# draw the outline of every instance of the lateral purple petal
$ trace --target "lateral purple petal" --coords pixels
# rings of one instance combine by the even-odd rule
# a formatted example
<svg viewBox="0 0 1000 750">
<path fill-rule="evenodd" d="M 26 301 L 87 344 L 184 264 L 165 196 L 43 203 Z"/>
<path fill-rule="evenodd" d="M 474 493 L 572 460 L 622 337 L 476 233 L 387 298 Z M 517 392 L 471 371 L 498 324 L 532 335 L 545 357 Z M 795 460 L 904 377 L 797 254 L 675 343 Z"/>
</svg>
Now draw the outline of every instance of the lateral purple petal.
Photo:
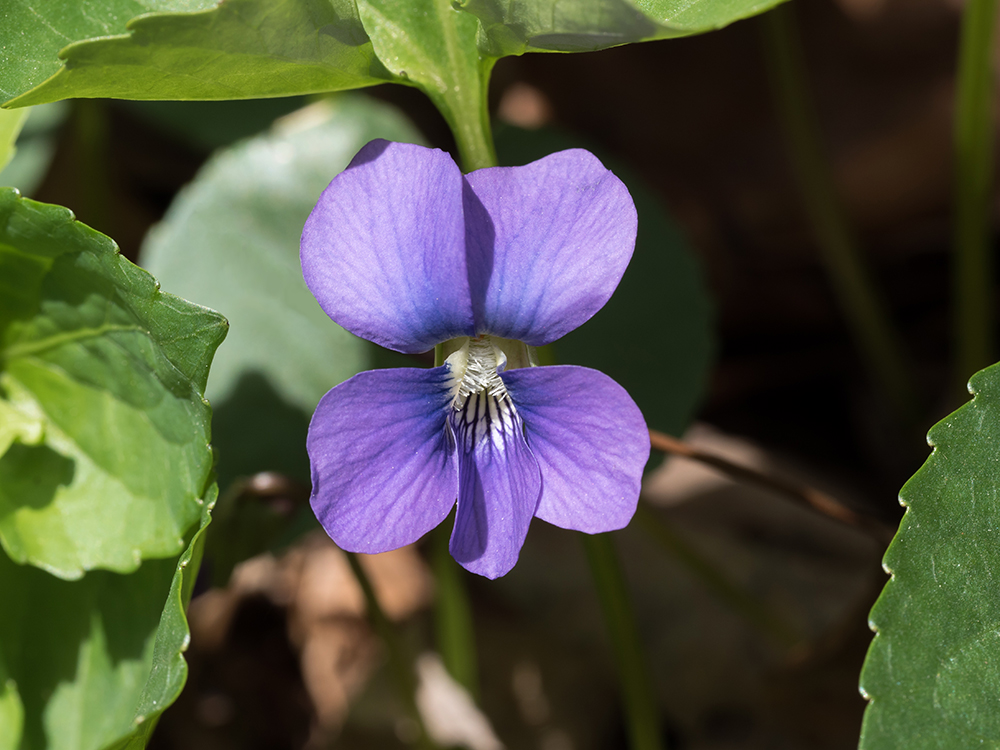
<svg viewBox="0 0 1000 750">
<path fill-rule="evenodd" d="M 634 249 L 637 221 L 635 206 L 625 186 L 588 151 L 577 149 L 555 153 L 523 167 L 482 169 L 466 176 L 465 207 L 470 283 L 477 331 L 520 340 L 535 346 L 548 344 L 585 322 L 607 302 L 622 277 Z"/>
<path fill-rule="evenodd" d="M 525 441 L 520 419 L 514 415 L 489 427 L 482 418 L 469 426 L 453 420 L 459 461 L 459 495 L 455 522 L 449 545 L 452 556 L 469 571 L 493 579 L 505 575 L 516 563 L 538 502 L 540 486 L 539 469 Z M 477 399 L 485 403 L 485 394 L 470 396 L 470 404 Z"/>
<path fill-rule="evenodd" d="M 609 531 L 625 527 L 635 512 L 643 470 L 650 452 L 649 436 L 642 414 L 626 391 L 612 379 L 598 371 L 574 366 L 549 366 L 518 369 L 503 373 L 501 377 L 524 422 L 526 439 L 541 471 L 542 490 L 536 516 L 559 527 L 594 533 Z"/>
<path fill-rule="evenodd" d="M 376 140 L 363 147 L 348 167 L 329 184 L 307 220 L 301 238 L 300 257 L 305 281 L 325 312 L 346 330 L 390 349 L 411 353 L 425 351 L 447 339 L 475 333 L 467 275 L 462 201 L 463 177 L 449 154 L 420 146 Z"/>
<path fill-rule="evenodd" d="M 445 366 L 426 370 L 406 368 L 362 372 L 329 391 L 320 402 L 310 423 L 307 444 L 312 470 L 312 507 L 321 524 L 339 547 L 352 552 L 379 553 L 410 544 L 443 521 L 456 501 L 458 490 L 457 459 L 447 417 L 450 411 L 449 372 Z"/>
</svg>

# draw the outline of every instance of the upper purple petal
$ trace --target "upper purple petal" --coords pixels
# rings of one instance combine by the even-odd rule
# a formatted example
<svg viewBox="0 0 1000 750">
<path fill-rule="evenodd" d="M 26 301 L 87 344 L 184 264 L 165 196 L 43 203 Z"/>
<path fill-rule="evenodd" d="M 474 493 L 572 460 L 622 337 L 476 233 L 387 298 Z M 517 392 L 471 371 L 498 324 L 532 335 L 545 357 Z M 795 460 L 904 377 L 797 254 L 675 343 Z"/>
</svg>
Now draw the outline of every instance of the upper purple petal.
<svg viewBox="0 0 1000 750">
<path fill-rule="evenodd" d="M 575 366 L 548 366 L 510 370 L 501 376 L 524 422 L 526 439 L 541 471 L 542 490 L 536 516 L 560 527 L 595 533 L 618 529 L 627 525 L 636 509 L 642 473 L 650 452 L 649 434 L 641 412 L 623 388 L 602 372 Z"/>
<path fill-rule="evenodd" d="M 458 497 L 458 472 L 454 442 L 446 419 L 451 410 L 450 372 L 446 366 L 426 370 L 406 368 L 362 372 L 330 390 L 320 402 L 310 423 L 307 444 L 312 470 L 312 507 L 319 521 L 339 547 L 354 552 L 377 553 L 410 544 L 443 521 Z"/>
<path fill-rule="evenodd" d="M 512 409 L 494 401 L 492 410 L 489 405 L 492 398 L 483 393 L 471 395 L 463 410 L 452 417 L 459 464 L 459 494 L 455 522 L 450 542 L 451 555 L 468 571 L 494 579 L 507 573 L 516 563 L 538 502 L 540 487 L 539 469 L 525 441 L 521 420 Z"/>
<path fill-rule="evenodd" d="M 469 276 L 477 332 L 517 339 L 536 346 L 552 342 L 585 322 L 607 302 L 620 280 L 631 257 L 635 243 L 637 220 L 634 204 L 624 184 L 587 151 L 576 149 L 556 153 L 522 167 L 482 169 L 467 175 L 464 196 Z"/>
<path fill-rule="evenodd" d="M 463 177 L 451 157 L 442 151 L 414 145 L 375 140 L 363 147 L 348 167 L 329 184 L 307 220 L 302 234 L 300 257 L 306 283 L 326 313 L 346 330 L 390 349 L 411 353 L 425 351 L 447 339 L 475 333 L 467 273 L 462 199 Z"/>
</svg>

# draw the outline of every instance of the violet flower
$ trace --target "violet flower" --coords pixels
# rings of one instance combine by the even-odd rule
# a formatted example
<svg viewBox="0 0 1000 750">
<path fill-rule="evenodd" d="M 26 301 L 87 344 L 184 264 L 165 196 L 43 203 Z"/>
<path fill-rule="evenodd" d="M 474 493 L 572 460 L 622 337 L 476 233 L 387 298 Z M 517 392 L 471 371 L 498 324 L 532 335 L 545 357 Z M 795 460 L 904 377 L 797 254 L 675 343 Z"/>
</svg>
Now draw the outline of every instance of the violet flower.
<svg viewBox="0 0 1000 750">
<path fill-rule="evenodd" d="M 327 188 L 305 224 L 301 242 L 301 262 L 306 283 L 327 314 L 348 331 L 395 351 L 414 354 L 444 343 L 445 365 L 427 369 L 403 368 L 362 372 L 332 389 L 321 400 L 311 421 L 307 443 L 312 469 L 312 508 L 337 545 L 354 552 L 377 553 L 412 543 L 443 521 L 458 500 L 449 551 L 466 569 L 493 579 L 513 568 L 533 516 L 561 527 L 595 533 L 625 527 L 635 511 L 641 476 L 651 448 L 642 414 L 622 387 L 600 372 L 576 366 L 531 367 L 531 348 L 548 344 L 585 322 L 608 301 L 632 256 L 637 216 L 626 187 L 586 150 L 564 150 L 522 167 L 483 169 L 464 176 L 447 153 L 414 145 L 373 140 Z"/>
</svg>

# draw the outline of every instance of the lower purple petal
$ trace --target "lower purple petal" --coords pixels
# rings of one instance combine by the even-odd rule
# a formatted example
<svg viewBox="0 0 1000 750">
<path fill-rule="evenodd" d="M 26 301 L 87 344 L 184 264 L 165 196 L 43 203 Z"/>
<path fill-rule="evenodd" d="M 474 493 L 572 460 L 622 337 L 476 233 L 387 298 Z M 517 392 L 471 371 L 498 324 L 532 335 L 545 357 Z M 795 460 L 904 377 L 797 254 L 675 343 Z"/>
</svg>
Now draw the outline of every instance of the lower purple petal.
<svg viewBox="0 0 1000 750">
<path fill-rule="evenodd" d="M 575 366 L 550 366 L 510 370 L 501 376 L 524 422 L 527 442 L 541 470 L 542 492 L 536 516 L 559 527 L 595 533 L 618 529 L 627 525 L 636 509 L 642 473 L 650 452 L 649 434 L 641 412 L 623 388 L 602 372 Z"/>
<path fill-rule="evenodd" d="M 521 421 L 505 396 L 498 401 L 484 394 L 472 394 L 463 410 L 452 415 L 452 426 L 456 437 L 459 467 L 459 495 L 455 523 L 450 542 L 451 555 L 468 571 L 494 579 L 506 574 L 515 564 L 537 506 L 540 488 L 539 469 L 525 441 Z M 493 401 L 493 408 L 489 408 L 488 401 Z"/>
<path fill-rule="evenodd" d="M 406 368 L 362 372 L 329 391 L 320 402 L 311 421 L 307 441 L 312 471 L 312 509 L 327 532 L 340 547 L 353 552 L 376 553 L 391 550 L 413 542 L 444 520 L 458 495 L 458 471 L 453 439 L 446 423 L 452 397 L 449 387 L 450 375 L 446 366 L 426 370 Z"/>
</svg>

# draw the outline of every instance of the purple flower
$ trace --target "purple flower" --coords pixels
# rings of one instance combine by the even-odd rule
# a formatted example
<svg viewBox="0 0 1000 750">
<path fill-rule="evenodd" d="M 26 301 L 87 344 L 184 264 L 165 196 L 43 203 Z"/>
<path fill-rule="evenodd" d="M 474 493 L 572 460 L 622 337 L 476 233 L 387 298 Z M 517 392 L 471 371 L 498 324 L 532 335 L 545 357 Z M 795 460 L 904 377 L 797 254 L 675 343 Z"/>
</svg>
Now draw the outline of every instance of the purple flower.
<svg viewBox="0 0 1000 750">
<path fill-rule="evenodd" d="M 307 443 L 312 469 L 312 509 L 333 540 L 346 550 L 376 554 L 411 543 L 442 522 L 458 500 L 449 550 L 470 571 L 495 579 L 514 567 L 533 515 L 561 527 L 596 533 L 625 527 L 635 511 L 641 476 L 650 448 L 644 418 L 625 390 L 601 372 L 574 366 L 530 367 L 531 348 L 550 343 L 585 322 L 608 301 L 632 256 L 637 216 L 626 187 L 586 150 L 562 151 L 523 167 L 483 169 L 464 176 L 447 153 L 414 145 L 372 141 L 327 188 L 304 226 L 300 260 L 306 282 L 327 315 L 350 332 L 398 352 L 418 353 L 444 343 L 445 365 L 428 369 L 404 368 L 363 372 L 330 390 L 319 403 L 310 425 Z"/>
</svg>

